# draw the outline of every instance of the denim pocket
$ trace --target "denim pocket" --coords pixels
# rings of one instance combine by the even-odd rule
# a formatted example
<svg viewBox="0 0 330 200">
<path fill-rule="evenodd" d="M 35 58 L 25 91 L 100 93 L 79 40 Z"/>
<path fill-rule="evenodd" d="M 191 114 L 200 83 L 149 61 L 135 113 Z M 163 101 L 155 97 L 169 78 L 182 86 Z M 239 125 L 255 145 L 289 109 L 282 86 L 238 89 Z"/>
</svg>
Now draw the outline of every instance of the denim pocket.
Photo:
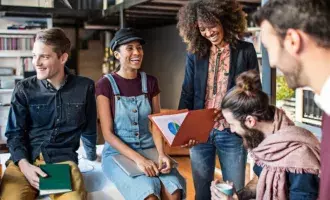
<svg viewBox="0 0 330 200">
<path fill-rule="evenodd" d="M 67 123 L 74 125 L 80 125 L 84 123 L 85 123 L 86 119 L 85 110 L 85 103 L 67 103 L 66 106 L 66 111 Z"/>
<path fill-rule="evenodd" d="M 36 127 L 43 126 L 50 123 L 53 115 L 52 114 L 54 110 L 48 105 L 46 104 L 32 104 L 29 106 L 29 110 L 31 118 L 32 123 L 32 127 Z"/>
<path fill-rule="evenodd" d="M 243 142 L 242 138 L 238 135 L 234 133 L 230 132 L 230 129 L 226 129 L 222 131 L 215 130 L 214 142 L 216 146 L 217 146 L 220 151 L 231 152 L 240 152 L 244 149 Z"/>
</svg>

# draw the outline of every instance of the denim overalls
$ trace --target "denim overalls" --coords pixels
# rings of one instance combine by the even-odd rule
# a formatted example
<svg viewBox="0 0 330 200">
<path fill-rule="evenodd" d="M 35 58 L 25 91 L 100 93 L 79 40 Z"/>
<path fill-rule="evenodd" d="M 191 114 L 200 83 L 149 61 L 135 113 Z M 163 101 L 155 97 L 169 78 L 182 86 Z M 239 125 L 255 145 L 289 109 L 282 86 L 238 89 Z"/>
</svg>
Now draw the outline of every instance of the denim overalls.
<svg viewBox="0 0 330 200">
<path fill-rule="evenodd" d="M 149 130 L 149 122 L 148 115 L 152 113 L 150 104 L 147 95 L 147 80 L 145 72 L 141 72 L 142 90 L 142 95 L 130 97 L 121 96 L 117 85 L 114 79 L 111 74 L 106 75 L 110 82 L 115 96 L 115 112 L 113 127 L 114 134 L 118 137 L 125 143 L 133 149 L 138 150 L 155 147 L 152 136 Z M 118 154 L 119 152 L 108 144 L 109 143 L 105 142 L 103 153 L 103 156 Z"/>
<path fill-rule="evenodd" d="M 152 110 L 147 95 L 147 77 L 144 72 L 140 72 L 142 85 L 142 95 L 130 97 L 121 96 L 115 80 L 111 74 L 106 75 L 110 82 L 115 96 L 115 113 L 113 126 L 114 134 L 130 147 L 138 152 L 141 150 L 155 147 L 152 136 L 149 130 L 149 122 L 148 115 L 152 113 Z M 148 177 L 144 175 L 133 177 L 128 176 L 112 159 L 113 155 L 120 154 L 117 150 L 110 146 L 106 141 L 105 143 L 102 155 L 102 169 L 105 174 L 116 186 L 126 200 L 135 200 L 144 199 L 151 194 L 157 195 L 160 200 L 161 185 L 161 181 L 169 193 L 172 193 L 178 189 L 182 189 L 184 197 L 185 195 L 185 181 L 175 168 L 168 174 L 162 174 L 157 177 Z"/>
</svg>

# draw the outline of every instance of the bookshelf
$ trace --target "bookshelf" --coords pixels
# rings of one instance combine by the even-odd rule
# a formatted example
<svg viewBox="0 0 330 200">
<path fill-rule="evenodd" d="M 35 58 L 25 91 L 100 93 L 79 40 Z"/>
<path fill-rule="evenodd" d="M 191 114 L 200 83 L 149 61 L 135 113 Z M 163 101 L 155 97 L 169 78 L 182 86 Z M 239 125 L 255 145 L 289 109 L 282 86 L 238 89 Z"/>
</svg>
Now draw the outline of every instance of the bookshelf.
<svg viewBox="0 0 330 200">
<path fill-rule="evenodd" d="M 0 53 L 0 58 L 12 58 L 27 57 L 32 57 L 32 52 L 30 51 L 26 51 L 16 50 L 18 51 L 13 50 L 9 51 L 1 50 Z"/>
<path fill-rule="evenodd" d="M 257 54 L 257 56 L 259 67 L 260 72 L 262 72 L 262 57 L 260 33 L 260 28 L 258 27 L 248 27 L 245 32 L 243 39 L 245 41 L 249 42 L 253 44 Z M 260 73 L 261 78 L 262 77 L 262 73 Z"/>
<path fill-rule="evenodd" d="M 10 34 L 25 35 L 35 35 L 39 30 L 40 32 L 40 29 L 36 30 L 14 30 L 0 29 L 0 34 Z"/>
<path fill-rule="evenodd" d="M 6 144 L 5 129 L 7 123 L 11 97 L 15 86 L 16 82 L 22 79 L 35 74 L 33 65 L 32 64 L 32 50 L 36 33 L 42 29 L 52 27 L 52 19 L 50 18 L 5 17 L 1 17 L 0 20 L 0 144 Z"/>
<path fill-rule="evenodd" d="M 245 33 L 244 40 L 249 42 L 253 43 L 254 46 L 257 53 L 257 56 L 258 58 L 262 58 L 261 49 L 261 45 L 260 32 L 260 28 L 258 27 L 248 27 Z"/>
<path fill-rule="evenodd" d="M 0 20 L 0 81 L 10 81 L 14 82 L 14 80 L 24 78 L 24 72 L 26 71 L 30 72 L 33 71 L 32 60 L 32 51 L 34 40 L 36 33 L 42 29 L 52 27 L 52 19 L 47 17 L 43 18 L 29 17 L 2 17 Z M 1 73 L 1 68 L 13 68 L 13 74 L 5 74 Z M 12 89 L 10 88 L 3 88 L 0 84 L 0 89 Z M 15 84 L 8 84 L 12 86 Z"/>
</svg>

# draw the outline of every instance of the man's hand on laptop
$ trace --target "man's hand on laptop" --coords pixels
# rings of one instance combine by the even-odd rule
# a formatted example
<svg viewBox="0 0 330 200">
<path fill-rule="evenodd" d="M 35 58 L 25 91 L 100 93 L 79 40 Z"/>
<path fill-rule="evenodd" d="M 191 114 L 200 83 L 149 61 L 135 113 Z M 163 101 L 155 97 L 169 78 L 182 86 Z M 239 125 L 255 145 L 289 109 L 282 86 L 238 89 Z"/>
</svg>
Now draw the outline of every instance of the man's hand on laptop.
<svg viewBox="0 0 330 200">
<path fill-rule="evenodd" d="M 170 173 L 172 165 L 171 161 L 169 157 L 167 155 L 163 154 L 164 155 L 159 155 L 158 164 L 158 169 L 159 169 L 161 173 L 166 174 Z"/>
<path fill-rule="evenodd" d="M 151 160 L 149 160 L 145 158 L 140 158 L 142 159 L 139 159 L 136 163 L 139 169 L 143 171 L 144 172 L 146 176 L 152 177 L 157 176 L 159 175 L 159 171 L 156 164 Z"/>
<path fill-rule="evenodd" d="M 24 175 L 28 181 L 34 188 L 39 189 L 39 178 L 38 174 L 39 175 L 43 177 L 46 177 L 47 175 L 47 174 L 43 172 L 40 168 L 30 164 L 26 159 L 23 159 L 19 161 L 18 164 L 21 171 Z"/>
</svg>

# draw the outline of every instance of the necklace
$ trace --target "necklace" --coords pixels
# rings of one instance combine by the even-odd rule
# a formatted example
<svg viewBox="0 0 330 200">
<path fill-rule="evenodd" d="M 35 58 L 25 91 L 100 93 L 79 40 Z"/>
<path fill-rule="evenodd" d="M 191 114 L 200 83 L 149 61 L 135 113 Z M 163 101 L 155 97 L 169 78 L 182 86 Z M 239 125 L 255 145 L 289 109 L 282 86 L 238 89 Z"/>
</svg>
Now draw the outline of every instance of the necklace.
<svg viewBox="0 0 330 200">
<path fill-rule="evenodd" d="M 217 86 L 219 66 L 219 61 L 222 51 L 222 50 L 218 48 L 217 51 L 216 61 L 214 71 L 214 76 L 213 91 L 213 95 L 215 96 L 217 92 Z"/>
</svg>

